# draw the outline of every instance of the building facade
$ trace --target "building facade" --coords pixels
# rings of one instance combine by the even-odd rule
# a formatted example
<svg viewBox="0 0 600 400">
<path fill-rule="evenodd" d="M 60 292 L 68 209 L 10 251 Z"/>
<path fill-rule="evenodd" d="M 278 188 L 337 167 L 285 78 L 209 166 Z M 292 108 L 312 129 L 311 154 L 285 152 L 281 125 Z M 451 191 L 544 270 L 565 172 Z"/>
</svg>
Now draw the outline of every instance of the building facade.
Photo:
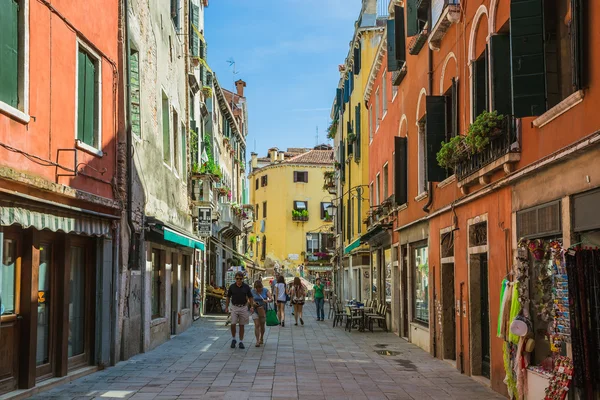
<svg viewBox="0 0 600 400">
<path fill-rule="evenodd" d="M 250 201 L 254 208 L 254 226 L 249 241 L 249 248 L 256 263 L 266 269 L 266 274 L 272 275 L 275 269 L 296 276 L 329 276 L 332 269 L 330 262 L 334 245 L 332 216 L 328 213 L 329 207 L 332 203 L 332 195 L 324 188 L 323 179 L 334 172 L 333 159 L 333 151 L 330 146 L 323 145 L 310 149 L 288 149 L 287 153 L 271 147 L 267 158 L 258 158 L 257 153 L 252 153 L 251 170 L 249 174 L 250 190 Z"/>
<path fill-rule="evenodd" d="M 597 71 L 590 67 L 597 56 L 597 38 L 590 34 L 590 24 L 600 11 L 596 5 L 578 0 L 559 2 L 493 0 L 462 4 L 441 1 L 421 2 L 409 0 L 390 2 L 384 37 L 378 48 L 363 96 L 367 109 L 372 140 L 368 149 L 372 212 L 360 243 L 369 244 L 372 268 L 377 279 L 373 297 L 383 302 L 383 292 L 376 289 L 390 282 L 392 290 L 386 297 L 392 330 L 439 358 L 450 360 L 462 372 L 477 377 L 498 392 L 514 394 L 515 387 L 506 386 L 505 356 L 513 344 L 503 337 L 499 313 L 503 282 L 523 282 L 527 273 L 537 280 L 541 273 L 533 257 L 526 274 L 514 266 L 522 265 L 524 244 L 548 245 L 552 242 L 564 252 L 575 245 L 597 246 L 600 223 L 591 210 L 600 194 L 595 178 L 599 121 L 590 113 L 598 91 L 593 84 Z M 548 354 L 557 354 L 547 337 L 555 337 L 554 329 L 533 305 L 527 311 L 533 330 L 532 367 L 523 372 L 531 384 L 521 390 L 530 398 L 542 398 L 550 375 L 537 372 Z M 576 358 L 569 346 L 564 346 L 563 355 Z M 531 304 L 540 304 L 539 294 L 531 294 Z M 529 286 L 544 290 L 531 280 Z"/>
<path fill-rule="evenodd" d="M 117 333 L 114 291 L 118 266 L 119 221 L 122 204 L 116 185 L 117 173 L 119 92 L 118 87 L 118 27 L 119 1 L 90 1 L 78 7 L 71 7 L 65 2 L 54 2 L 19 0 L 0 3 L 0 145 L 0 365 L 0 395 L 18 389 L 30 389 L 49 378 L 66 378 L 74 374 L 88 373 L 117 361 L 111 349 Z M 89 23 L 89 15 L 95 15 L 94 23 Z"/>
</svg>

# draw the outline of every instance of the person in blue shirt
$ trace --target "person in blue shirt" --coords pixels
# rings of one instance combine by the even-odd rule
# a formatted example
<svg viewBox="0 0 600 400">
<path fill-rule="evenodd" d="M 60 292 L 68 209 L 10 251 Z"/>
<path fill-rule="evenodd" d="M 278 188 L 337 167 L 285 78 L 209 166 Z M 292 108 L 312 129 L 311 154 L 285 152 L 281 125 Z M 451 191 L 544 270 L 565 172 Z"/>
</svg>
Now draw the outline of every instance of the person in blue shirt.
<svg viewBox="0 0 600 400">
<path fill-rule="evenodd" d="M 263 343 L 265 330 L 266 318 L 266 305 L 273 300 L 270 291 L 266 288 L 264 288 L 261 280 L 255 280 L 254 287 L 251 292 L 252 293 L 255 307 L 255 315 L 253 315 L 254 325 L 255 325 L 256 347 L 260 347 Z"/>
</svg>

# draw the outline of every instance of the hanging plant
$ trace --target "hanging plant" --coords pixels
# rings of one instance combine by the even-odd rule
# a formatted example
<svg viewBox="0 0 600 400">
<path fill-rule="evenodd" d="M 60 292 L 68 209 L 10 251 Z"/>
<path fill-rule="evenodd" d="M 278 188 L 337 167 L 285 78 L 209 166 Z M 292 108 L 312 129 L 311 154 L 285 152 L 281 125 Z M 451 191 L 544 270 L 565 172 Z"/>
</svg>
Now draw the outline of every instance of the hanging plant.
<svg viewBox="0 0 600 400">
<path fill-rule="evenodd" d="M 334 120 L 327 129 L 327 138 L 333 140 L 337 134 L 338 122 L 337 120 Z"/>
<path fill-rule="evenodd" d="M 353 143 L 355 142 L 357 137 L 355 133 L 353 132 L 349 132 L 347 135 L 348 143 Z"/>
<path fill-rule="evenodd" d="M 487 112 L 489 111 L 483 111 L 469 127 L 465 140 L 467 146 L 472 154 L 476 154 L 481 152 L 489 145 L 490 139 L 502 134 L 503 115 L 498 115 L 497 111 Z"/>
</svg>

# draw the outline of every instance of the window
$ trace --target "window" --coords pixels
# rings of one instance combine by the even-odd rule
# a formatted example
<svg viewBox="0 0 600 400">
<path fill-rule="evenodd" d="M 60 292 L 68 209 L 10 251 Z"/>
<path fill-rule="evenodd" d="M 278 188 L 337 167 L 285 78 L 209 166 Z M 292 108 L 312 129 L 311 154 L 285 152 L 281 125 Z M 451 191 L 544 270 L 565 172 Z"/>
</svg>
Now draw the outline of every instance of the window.
<svg viewBox="0 0 600 400">
<path fill-rule="evenodd" d="M 472 82 L 473 98 L 473 120 L 475 120 L 481 113 L 489 108 L 488 103 L 489 100 L 488 95 L 488 85 L 487 50 L 473 63 L 473 78 Z"/>
<path fill-rule="evenodd" d="M 263 202 L 263 218 L 267 218 L 267 202 L 265 202 L 267 201 Z"/>
<path fill-rule="evenodd" d="M 28 64 L 29 45 L 27 33 L 29 29 L 29 1 L 0 1 L 0 46 L 2 50 L 0 58 L 0 109 L 24 122 L 29 122 L 28 111 L 29 87 L 29 71 L 25 68 Z"/>
<path fill-rule="evenodd" d="M 139 67 L 139 52 L 132 48 L 130 54 L 129 84 L 130 86 L 130 121 L 132 133 L 138 138 L 141 136 L 140 105 L 140 90 Z"/>
<path fill-rule="evenodd" d="M 309 253 L 314 253 L 319 252 L 319 234 L 317 233 L 308 233 L 306 236 L 307 244 L 307 248 L 306 252 Z"/>
<path fill-rule="evenodd" d="M 376 133 L 378 129 L 380 124 L 379 114 L 380 110 L 380 95 L 379 88 L 378 88 L 375 94 L 375 131 Z"/>
<path fill-rule="evenodd" d="M 358 226 L 358 234 L 360 235 L 362 232 L 362 200 L 363 202 L 362 195 L 362 188 L 360 187 L 358 188 L 357 189 L 357 206 Z"/>
<path fill-rule="evenodd" d="M 369 186 L 369 201 L 371 209 L 375 204 L 374 203 L 374 189 L 373 182 L 371 182 Z"/>
<path fill-rule="evenodd" d="M 306 201 L 294 201 L 293 208 L 297 211 L 308 210 L 308 206 Z"/>
<path fill-rule="evenodd" d="M 182 178 L 185 182 L 187 179 L 187 145 L 186 134 L 185 125 L 181 123 L 181 131 L 180 129 L 181 135 L 181 163 L 182 165 L 181 170 L 182 174 Z"/>
<path fill-rule="evenodd" d="M 173 141 L 174 165 L 174 170 L 178 173 L 180 169 L 180 165 L 179 134 L 179 130 L 178 113 L 173 109 Z"/>
<path fill-rule="evenodd" d="M 383 107 L 382 115 L 384 118 L 387 113 L 388 102 L 387 101 L 387 86 L 388 82 L 387 77 L 387 71 L 386 69 L 383 73 L 382 78 L 382 109 Z"/>
<path fill-rule="evenodd" d="M 324 220 L 330 220 L 333 218 L 332 217 L 329 213 L 328 208 L 333 205 L 332 204 L 331 202 L 321 202 L 321 219 Z"/>
<path fill-rule="evenodd" d="M 378 207 L 381 203 L 380 198 L 380 192 L 381 194 L 380 187 L 380 176 L 379 172 L 376 176 L 376 193 L 375 195 L 376 199 L 376 203 L 375 203 Z"/>
<path fill-rule="evenodd" d="M 167 97 L 164 91 L 162 93 L 162 113 L 163 147 L 163 161 L 169 165 L 170 165 L 171 157 L 170 145 L 171 141 L 170 136 L 169 113 L 169 102 Z"/>
<path fill-rule="evenodd" d="M 16 251 L 17 250 L 16 241 L 10 239 L 4 238 L 2 244 L 3 248 L 2 257 L 2 261 L 0 275 L 0 298 L 2 302 L 3 311 L 1 315 L 14 314 L 15 312 L 15 291 L 16 285 L 15 274 L 16 260 L 17 256 Z"/>
<path fill-rule="evenodd" d="M 179 31 L 181 27 L 180 24 L 180 0 L 171 0 L 171 18 L 173 22 L 176 31 Z"/>
<path fill-rule="evenodd" d="M 352 221 L 351 206 L 351 201 L 349 198 L 347 201 L 347 211 L 346 230 L 346 238 L 349 239 L 351 238 Z"/>
<path fill-rule="evenodd" d="M 369 140 L 372 141 L 373 139 L 373 106 L 370 106 L 368 110 L 369 126 Z"/>
<path fill-rule="evenodd" d="M 428 276 L 429 271 L 428 260 L 428 247 L 425 246 L 414 248 L 413 258 L 413 277 L 412 281 L 413 295 L 413 319 L 418 322 L 429 325 L 429 299 Z"/>
<path fill-rule="evenodd" d="M 259 180 L 257 177 L 255 180 L 255 190 L 258 190 L 259 188 Z"/>
<path fill-rule="evenodd" d="M 191 280 L 190 273 L 189 256 L 183 254 L 182 259 L 181 275 L 182 287 L 182 309 L 190 308 L 190 284 Z"/>
<path fill-rule="evenodd" d="M 256 203 L 255 208 L 254 220 L 257 220 L 259 215 L 259 204 L 257 204 Z"/>
<path fill-rule="evenodd" d="M 268 177 L 269 176 L 265 175 L 261 177 L 261 187 L 264 187 L 268 185 Z"/>
<path fill-rule="evenodd" d="M 77 106 L 76 108 L 77 134 L 76 138 L 79 144 L 86 145 L 94 149 L 100 149 L 101 145 L 100 140 L 100 133 L 101 115 L 100 111 L 101 103 L 101 88 L 100 84 L 101 70 L 101 63 L 99 57 L 85 47 L 82 43 L 78 43 L 77 73 L 76 90 L 77 95 L 76 100 Z"/>
<path fill-rule="evenodd" d="M 151 290 L 151 311 L 153 319 L 161 317 L 161 259 L 159 250 L 152 250 L 152 255 Z"/>
<path fill-rule="evenodd" d="M 263 235 L 262 241 L 262 245 L 261 260 L 265 260 L 266 258 L 266 235 Z"/>
<path fill-rule="evenodd" d="M 426 150 L 426 137 L 425 122 L 423 118 L 418 124 L 418 185 L 418 194 L 421 194 L 427 191 L 426 172 L 426 156 L 425 152 Z"/>
<path fill-rule="evenodd" d="M 294 171 L 294 182 L 300 182 L 307 183 L 308 181 L 308 172 L 306 171 Z"/>
<path fill-rule="evenodd" d="M 388 177 L 389 179 L 388 170 L 388 163 L 386 163 L 383 168 L 383 199 L 385 200 L 389 197 L 388 186 Z"/>
</svg>

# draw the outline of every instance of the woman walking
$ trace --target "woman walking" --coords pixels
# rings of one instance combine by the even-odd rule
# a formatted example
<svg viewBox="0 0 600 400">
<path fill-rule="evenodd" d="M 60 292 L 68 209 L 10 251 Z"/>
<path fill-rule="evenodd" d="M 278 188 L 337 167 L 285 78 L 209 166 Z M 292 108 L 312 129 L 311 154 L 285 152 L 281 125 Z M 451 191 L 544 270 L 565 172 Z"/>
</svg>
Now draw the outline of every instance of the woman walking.
<svg viewBox="0 0 600 400">
<path fill-rule="evenodd" d="M 295 277 L 293 283 L 290 293 L 290 295 L 294 309 L 295 325 L 298 325 L 298 318 L 303 326 L 304 322 L 302 318 L 303 308 L 305 301 L 306 291 L 299 277 Z"/>
<path fill-rule="evenodd" d="M 288 290 L 287 290 L 284 277 L 281 274 L 277 279 L 277 283 L 275 286 L 275 297 L 277 301 L 277 313 L 281 326 L 284 327 L 285 325 L 284 321 L 285 319 L 285 305 L 287 301 Z"/>
<path fill-rule="evenodd" d="M 259 318 L 254 319 L 256 342 L 256 348 L 263 344 L 265 329 L 266 317 L 266 309 L 267 303 L 272 301 L 271 294 L 267 288 L 264 288 L 261 279 L 254 282 L 254 287 L 251 292 L 253 296 L 255 307 L 255 311 L 258 317 Z"/>
<path fill-rule="evenodd" d="M 325 285 L 321 283 L 320 278 L 316 278 L 316 283 L 313 288 L 314 290 L 314 301 L 316 306 L 317 316 L 317 321 L 324 321 L 324 291 Z"/>
</svg>

